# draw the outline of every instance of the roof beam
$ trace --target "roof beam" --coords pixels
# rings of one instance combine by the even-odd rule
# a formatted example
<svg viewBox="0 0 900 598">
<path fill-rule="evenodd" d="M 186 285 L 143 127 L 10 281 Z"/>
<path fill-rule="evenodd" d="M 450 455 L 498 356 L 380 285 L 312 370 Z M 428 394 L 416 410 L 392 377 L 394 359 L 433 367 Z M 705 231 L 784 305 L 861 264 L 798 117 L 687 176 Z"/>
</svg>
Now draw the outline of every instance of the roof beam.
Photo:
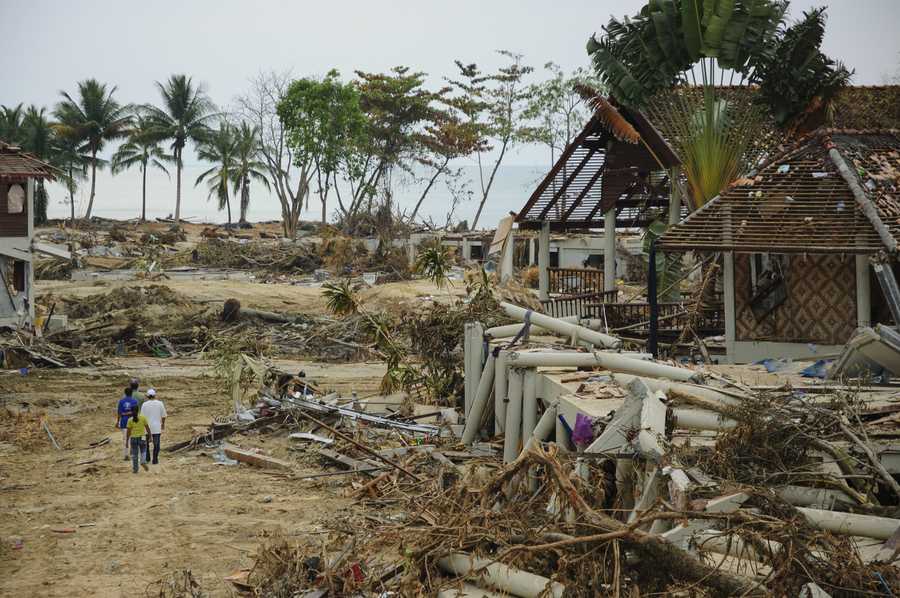
<svg viewBox="0 0 900 598">
<path fill-rule="evenodd" d="M 578 206 L 580 205 L 587 194 L 594 186 L 605 170 L 606 163 L 605 161 L 597 170 L 579 194 L 578 196 L 569 208 L 564 216 L 563 220 L 568 220 L 571 215 Z"/>
<path fill-rule="evenodd" d="M 597 152 L 596 147 L 589 150 L 569 176 L 567 176 L 562 186 L 556 192 L 551 200 L 542 211 L 539 217 L 540 220 L 544 220 L 551 209 L 555 206 L 574 180 L 580 173 L 588 162 Z"/>
</svg>

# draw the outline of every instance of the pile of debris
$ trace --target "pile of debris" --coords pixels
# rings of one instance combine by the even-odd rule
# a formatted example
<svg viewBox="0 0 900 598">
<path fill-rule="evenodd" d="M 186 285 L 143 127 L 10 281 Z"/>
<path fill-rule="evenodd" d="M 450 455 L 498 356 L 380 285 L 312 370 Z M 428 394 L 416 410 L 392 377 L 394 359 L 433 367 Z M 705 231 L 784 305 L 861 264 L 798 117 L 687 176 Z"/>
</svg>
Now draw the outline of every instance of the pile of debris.
<svg viewBox="0 0 900 598">
<path fill-rule="evenodd" d="M 657 362 L 647 355 L 622 352 L 619 340 L 597 330 L 597 323 L 560 320 L 504 303 L 504 312 L 521 323 L 485 329 L 478 323 L 467 326 L 465 426 L 450 426 L 463 445 L 440 453 L 472 455 L 476 447 L 502 447 L 502 456 L 447 463 L 420 484 L 395 467 L 391 483 L 360 486 L 358 495 L 369 511 L 332 524 L 329 543 L 313 545 L 276 540 L 262 547 L 253 570 L 242 582 L 262 595 L 320 595 L 559 596 L 632 595 L 649 592 L 702 596 L 759 595 L 811 596 L 894 595 L 900 590 L 900 572 L 895 565 L 900 547 L 900 474 L 892 448 L 873 439 L 900 436 L 895 393 L 866 387 L 752 388 L 710 371 Z"/>
</svg>

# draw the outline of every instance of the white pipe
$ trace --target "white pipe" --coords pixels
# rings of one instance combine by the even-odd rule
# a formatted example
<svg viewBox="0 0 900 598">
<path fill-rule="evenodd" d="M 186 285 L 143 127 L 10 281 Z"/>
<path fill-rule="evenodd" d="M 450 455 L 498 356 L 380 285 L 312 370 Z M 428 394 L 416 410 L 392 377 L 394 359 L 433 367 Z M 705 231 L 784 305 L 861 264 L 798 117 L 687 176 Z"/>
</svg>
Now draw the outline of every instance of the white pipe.
<svg viewBox="0 0 900 598">
<path fill-rule="evenodd" d="M 798 511 L 803 514 L 813 527 L 818 529 L 846 535 L 861 536 L 882 540 L 888 540 L 900 526 L 900 520 L 890 518 L 857 514 L 835 512 L 831 511 L 801 507 L 797 507 Z"/>
<path fill-rule="evenodd" d="M 557 418 L 557 410 L 558 400 L 548 405 L 541 417 L 536 424 L 530 437 L 526 444 L 525 451 L 534 444 L 539 443 L 547 439 L 556 426 Z"/>
<path fill-rule="evenodd" d="M 479 429 L 484 411 L 490 397 L 493 387 L 495 368 L 495 359 L 492 353 L 489 353 L 477 388 L 476 394 L 469 413 L 467 417 L 462 439 L 463 443 L 467 445 L 471 445 Z"/>
<path fill-rule="evenodd" d="M 675 420 L 675 427 L 684 429 L 695 430 L 703 430 L 718 431 L 734 429 L 737 425 L 737 421 L 726 417 L 716 412 L 707 410 L 683 408 L 675 408 L 672 410 Z"/>
<path fill-rule="evenodd" d="M 572 351 L 566 352 L 548 352 L 511 352 L 507 358 L 510 365 L 517 367 L 600 367 L 615 372 L 620 372 L 653 377 L 660 377 L 680 381 L 688 381 L 699 375 L 691 370 L 622 356 L 614 353 L 603 352 L 581 353 Z"/>
<path fill-rule="evenodd" d="M 510 368 L 508 379 L 508 401 L 507 405 L 504 444 L 504 462 L 508 463 L 514 461 L 518 455 L 522 424 L 523 396 L 523 370 L 516 368 Z"/>
<path fill-rule="evenodd" d="M 712 552 L 741 559 L 748 558 L 763 563 L 769 562 L 768 554 L 761 553 L 751 544 L 747 543 L 737 534 L 728 535 L 716 530 L 706 530 L 697 533 L 692 539 L 692 543 L 699 551 Z M 783 544 L 770 540 L 761 539 L 761 542 L 768 547 L 770 554 L 777 555 L 782 548 Z"/>
<path fill-rule="evenodd" d="M 468 583 L 463 583 L 461 587 L 457 587 L 445 589 L 438 592 L 437 598 L 506 598 L 508 595 L 485 590 L 475 585 Z"/>
<path fill-rule="evenodd" d="M 496 358 L 494 383 L 495 421 L 494 428 L 496 434 L 504 433 L 505 423 L 507 403 L 508 367 L 508 352 L 501 350 Z"/>
<path fill-rule="evenodd" d="M 520 307 L 503 301 L 500 305 L 507 315 L 524 322 L 526 317 L 530 313 L 530 320 L 533 324 L 558 333 L 566 337 L 570 337 L 577 333 L 577 337 L 598 346 L 609 348 L 617 348 L 622 345 L 620 339 L 574 324 Z"/>
<path fill-rule="evenodd" d="M 528 441 L 531 437 L 535 427 L 537 419 L 537 373 L 535 369 L 530 368 L 524 371 L 523 390 L 522 432 L 522 439 L 523 443 Z"/>
<path fill-rule="evenodd" d="M 465 553 L 458 552 L 447 555 L 438 560 L 438 566 L 446 572 L 462 576 L 477 574 L 487 585 L 521 598 L 536 598 L 543 597 L 562 598 L 565 592 L 565 588 L 563 584 L 535 574 L 510 567 L 504 564 L 473 556 Z"/>
<path fill-rule="evenodd" d="M 741 405 L 741 400 L 709 387 L 663 380 L 620 373 L 613 373 L 612 379 L 624 387 L 630 384 L 635 379 L 641 380 L 652 391 L 661 391 L 665 393 L 675 392 L 697 400 L 698 403 L 707 403 L 713 407 L 733 407 Z"/>
<path fill-rule="evenodd" d="M 842 510 L 849 506 L 857 503 L 843 491 L 820 488 L 815 488 L 793 485 L 788 485 L 774 490 L 780 498 L 793 505 L 831 510 L 838 508 Z"/>
</svg>

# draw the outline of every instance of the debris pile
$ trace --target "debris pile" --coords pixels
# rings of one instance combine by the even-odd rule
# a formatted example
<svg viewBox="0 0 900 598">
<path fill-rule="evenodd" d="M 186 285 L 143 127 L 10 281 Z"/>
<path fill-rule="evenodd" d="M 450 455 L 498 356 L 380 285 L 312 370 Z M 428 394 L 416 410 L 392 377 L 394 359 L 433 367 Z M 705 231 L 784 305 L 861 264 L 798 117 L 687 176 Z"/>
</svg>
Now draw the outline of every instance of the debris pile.
<svg viewBox="0 0 900 598">
<path fill-rule="evenodd" d="M 418 484 L 394 467 L 391 483 L 372 488 L 365 479 L 356 484 L 356 495 L 368 510 L 328 524 L 329 543 L 307 544 L 276 539 L 262 547 L 246 584 L 262 595 L 378 595 L 579 596 L 648 594 L 712 596 L 749 595 L 821 596 L 890 595 L 900 592 L 900 572 L 894 564 L 900 550 L 900 472 L 890 450 L 873 439 L 900 435 L 893 395 L 867 387 L 835 386 L 802 391 L 791 387 L 754 389 L 710 371 L 657 362 L 646 355 L 622 352 L 617 339 L 575 321 L 559 320 L 502 303 L 503 311 L 521 324 L 500 327 L 466 326 L 467 337 L 476 329 L 488 345 L 483 360 L 468 359 L 477 343 L 467 338 L 466 373 L 478 382 L 466 386 L 465 426 L 450 426 L 462 446 L 440 448 L 440 455 L 467 455 L 463 463 L 448 462 Z M 475 454 L 477 448 L 503 445 L 503 458 Z M 409 459 L 410 474 L 420 475 Z M 562 335 L 562 343 L 545 334 Z"/>
</svg>

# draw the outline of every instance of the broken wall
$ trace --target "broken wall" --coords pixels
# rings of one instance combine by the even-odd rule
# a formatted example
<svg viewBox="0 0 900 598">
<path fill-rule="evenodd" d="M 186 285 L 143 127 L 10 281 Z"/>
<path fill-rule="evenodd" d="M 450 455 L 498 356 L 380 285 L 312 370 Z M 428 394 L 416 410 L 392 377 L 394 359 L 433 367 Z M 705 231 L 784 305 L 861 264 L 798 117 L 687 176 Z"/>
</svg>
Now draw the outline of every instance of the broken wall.
<svg viewBox="0 0 900 598">
<path fill-rule="evenodd" d="M 784 272 L 787 294 L 786 300 L 758 321 L 749 305 L 752 294 L 750 254 L 737 254 L 735 258 L 735 297 L 736 341 L 811 342 L 832 345 L 841 345 L 856 331 L 857 322 L 855 264 L 852 256 L 827 255 L 784 256 L 786 267 Z"/>
</svg>

